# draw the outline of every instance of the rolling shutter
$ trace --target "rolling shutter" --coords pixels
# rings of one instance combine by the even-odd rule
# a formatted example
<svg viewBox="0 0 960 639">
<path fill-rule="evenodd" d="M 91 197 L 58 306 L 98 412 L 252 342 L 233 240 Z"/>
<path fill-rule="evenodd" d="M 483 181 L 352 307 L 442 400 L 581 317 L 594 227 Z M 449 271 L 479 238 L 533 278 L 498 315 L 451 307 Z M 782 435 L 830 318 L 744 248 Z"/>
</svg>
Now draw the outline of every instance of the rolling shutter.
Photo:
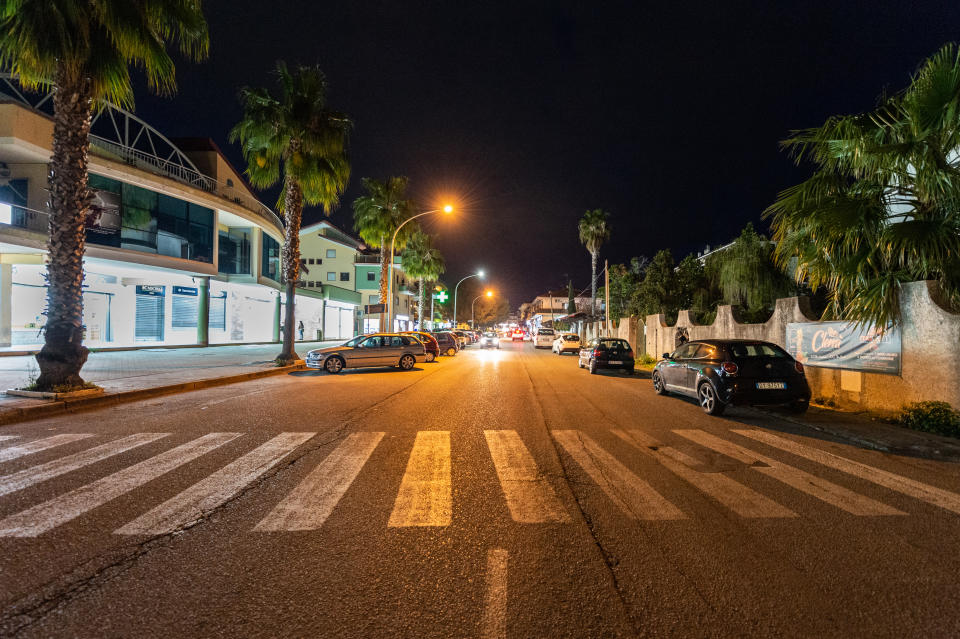
<svg viewBox="0 0 960 639">
<path fill-rule="evenodd" d="M 161 287 L 153 287 L 161 289 L 159 295 L 154 291 L 141 293 L 138 289 L 136 296 L 135 327 L 135 341 L 163 341 L 164 331 L 164 298 Z"/>
</svg>

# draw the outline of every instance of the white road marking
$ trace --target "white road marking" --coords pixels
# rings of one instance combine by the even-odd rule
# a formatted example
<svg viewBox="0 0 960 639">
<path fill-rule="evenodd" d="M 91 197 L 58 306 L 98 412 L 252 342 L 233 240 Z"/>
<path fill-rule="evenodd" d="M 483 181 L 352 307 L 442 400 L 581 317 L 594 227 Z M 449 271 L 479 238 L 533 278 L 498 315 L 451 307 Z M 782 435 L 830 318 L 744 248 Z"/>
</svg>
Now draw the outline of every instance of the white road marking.
<svg viewBox="0 0 960 639">
<path fill-rule="evenodd" d="M 34 537 L 63 524 L 167 473 L 240 436 L 240 433 L 210 433 L 115 473 L 21 512 L 10 516 L 0 522 L 0 537 Z"/>
<path fill-rule="evenodd" d="M 482 622 L 481 635 L 483 639 L 505 639 L 507 635 L 506 624 L 508 573 L 508 551 L 504 549 L 490 549 L 487 556 L 486 589 L 485 603 Z"/>
<path fill-rule="evenodd" d="M 635 474 L 586 435 L 577 430 L 556 430 L 551 432 L 555 439 L 582 468 L 614 503 L 630 518 L 649 520 L 673 520 L 686 518 L 683 513 L 659 494 L 646 482 Z"/>
<path fill-rule="evenodd" d="M 385 434 L 381 432 L 361 432 L 349 435 L 285 498 L 254 528 L 259 531 L 313 530 L 321 527 L 357 476 Z"/>
<path fill-rule="evenodd" d="M 266 472 L 292 451 L 315 435 L 311 432 L 286 432 L 280 434 L 201 481 L 131 522 L 116 530 L 114 534 L 139 535 L 157 535 L 169 533 L 198 521 L 204 514 L 226 502 L 259 476 Z"/>
<path fill-rule="evenodd" d="M 54 447 L 81 440 L 93 436 L 92 434 L 60 434 L 20 444 L 14 445 L 0 449 L 0 462 L 4 462 L 35 453 Z"/>
<path fill-rule="evenodd" d="M 706 473 L 695 470 L 696 460 L 671 447 L 662 446 L 640 430 L 627 431 L 614 429 L 611 432 L 647 455 L 655 459 L 674 474 L 691 484 L 742 517 L 753 518 L 780 518 L 797 517 L 796 513 L 721 473 Z"/>
<path fill-rule="evenodd" d="M 419 431 L 416 438 L 398 493 L 393 511 L 388 522 L 388 527 L 429 526 L 448 526 L 452 519 L 452 497 L 450 447 L 450 431 Z"/>
<path fill-rule="evenodd" d="M 516 431 L 512 430 L 485 430 L 484 434 L 513 520 L 522 523 L 569 522 L 570 518 L 555 494 L 548 481 L 541 476 L 534 460 Z"/>
<path fill-rule="evenodd" d="M 750 430 L 734 430 L 734 432 L 815 462 L 858 477 L 911 497 L 960 514 L 960 495 L 955 493 L 842 457 L 822 450 L 797 443 L 762 431 Z"/>
<path fill-rule="evenodd" d="M 0 477 L 0 495 L 5 495 L 92 464 L 142 445 L 148 444 L 168 436 L 170 433 L 138 433 L 65 457 L 25 469 L 12 474 Z"/>
<path fill-rule="evenodd" d="M 751 466 L 755 470 L 809 495 L 852 514 L 864 516 L 895 515 L 906 515 L 902 511 L 849 490 L 819 477 L 792 467 L 727 441 L 701 430 L 674 430 L 675 433 L 722 454 L 747 464 L 764 464 L 764 466 Z"/>
<path fill-rule="evenodd" d="M 0 435 L 0 441 L 5 441 L 15 439 L 17 439 L 21 436 L 17 435 Z"/>
</svg>

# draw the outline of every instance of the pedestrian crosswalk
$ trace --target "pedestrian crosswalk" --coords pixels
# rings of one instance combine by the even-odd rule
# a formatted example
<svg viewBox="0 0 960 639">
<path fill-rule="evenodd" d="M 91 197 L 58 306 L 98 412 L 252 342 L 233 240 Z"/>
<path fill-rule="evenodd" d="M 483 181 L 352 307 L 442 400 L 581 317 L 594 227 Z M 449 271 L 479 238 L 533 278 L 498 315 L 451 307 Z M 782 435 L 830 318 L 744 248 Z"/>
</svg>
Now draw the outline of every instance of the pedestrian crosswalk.
<svg viewBox="0 0 960 639">
<path fill-rule="evenodd" d="M 577 506 L 559 476 L 562 471 L 575 483 L 586 482 L 623 517 L 630 520 L 683 522 L 698 517 L 675 496 L 692 489 L 740 518 L 796 520 L 804 497 L 857 517 L 907 516 L 904 496 L 960 515 L 960 494 L 761 430 L 737 429 L 718 435 L 697 429 L 678 429 L 658 437 L 638 428 L 589 433 L 571 428 L 551 431 L 561 459 L 540 452 L 536 457 L 516 429 L 489 429 L 482 432 L 490 460 L 488 500 L 496 500 L 514 522 L 525 525 L 570 523 Z M 146 536 L 169 534 L 189 527 L 260 480 L 317 435 L 311 432 L 282 432 L 255 446 L 254 436 L 233 432 L 212 432 L 172 446 L 172 433 L 138 433 L 113 439 L 88 433 L 63 434 L 23 441 L 19 436 L 0 436 L 0 498 L 82 469 L 89 471 L 105 459 L 120 469 L 0 519 L 0 537 L 36 537 L 96 511 L 102 506 L 158 479 L 170 479 L 194 461 L 221 449 L 223 455 L 251 440 L 239 455 L 186 488 L 143 505 L 142 513 L 111 531 L 115 535 Z M 448 431 L 424 430 L 399 444 L 406 461 L 403 471 L 378 465 L 377 485 L 386 490 L 393 509 L 380 522 L 389 529 L 450 526 L 455 521 L 453 435 Z M 255 533 L 272 533 L 321 529 L 385 441 L 386 432 L 356 432 L 346 435 L 251 527 Z M 763 492 L 770 486 L 760 476 L 783 485 L 776 498 Z M 42 459 L 82 446 L 80 450 L 30 465 L 31 455 Z M 881 499 L 886 490 L 897 499 L 897 508 Z M 862 494 L 864 481 L 875 487 L 870 496 Z M 714 460 L 725 459 L 719 470 L 703 460 Z M 140 461 L 125 464 L 123 455 L 136 455 Z M 4 466 L 12 462 L 21 469 L 4 473 Z M 837 482 L 850 476 L 856 489 Z M 678 479 L 677 485 L 664 488 L 671 478 Z"/>
</svg>

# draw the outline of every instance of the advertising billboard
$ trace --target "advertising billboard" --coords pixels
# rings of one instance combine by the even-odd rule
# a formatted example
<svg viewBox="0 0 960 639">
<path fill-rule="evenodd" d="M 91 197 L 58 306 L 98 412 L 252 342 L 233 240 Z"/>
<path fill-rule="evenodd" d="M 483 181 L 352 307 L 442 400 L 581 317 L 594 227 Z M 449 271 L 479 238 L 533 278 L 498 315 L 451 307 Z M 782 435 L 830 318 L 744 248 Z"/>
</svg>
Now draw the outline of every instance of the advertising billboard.
<svg viewBox="0 0 960 639">
<path fill-rule="evenodd" d="M 786 343 L 787 351 L 803 365 L 891 374 L 899 374 L 901 370 L 901 337 L 898 329 L 892 328 L 882 334 L 872 327 L 837 321 L 838 322 L 791 323 L 787 325 Z"/>
</svg>

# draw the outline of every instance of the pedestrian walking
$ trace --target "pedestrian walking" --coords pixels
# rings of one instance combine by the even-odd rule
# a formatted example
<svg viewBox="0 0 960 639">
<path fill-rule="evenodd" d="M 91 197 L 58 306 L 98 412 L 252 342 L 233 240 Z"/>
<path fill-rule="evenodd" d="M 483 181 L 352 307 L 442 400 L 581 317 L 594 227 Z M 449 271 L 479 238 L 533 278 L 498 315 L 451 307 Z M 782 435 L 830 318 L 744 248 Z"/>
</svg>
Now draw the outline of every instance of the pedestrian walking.
<svg viewBox="0 0 960 639">
<path fill-rule="evenodd" d="M 305 327 L 302 321 L 300 321 L 298 326 L 299 340 L 303 342 L 304 336 Z"/>
</svg>

